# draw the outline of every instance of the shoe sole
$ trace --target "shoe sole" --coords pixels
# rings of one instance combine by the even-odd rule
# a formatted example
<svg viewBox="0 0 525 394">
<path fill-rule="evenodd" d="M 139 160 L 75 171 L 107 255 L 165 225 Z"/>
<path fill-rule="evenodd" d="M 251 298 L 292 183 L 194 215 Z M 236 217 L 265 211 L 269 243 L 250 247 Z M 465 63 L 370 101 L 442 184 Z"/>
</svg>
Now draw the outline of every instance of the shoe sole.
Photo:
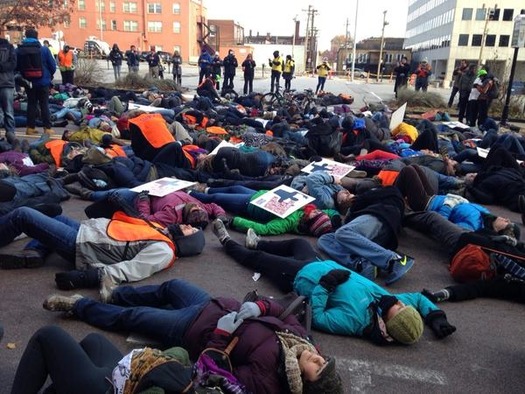
<svg viewBox="0 0 525 394">
<path fill-rule="evenodd" d="M 36 268 L 42 266 L 44 262 L 42 258 L 38 256 L 26 256 L 4 255 L 0 255 L 0 269 L 15 269 L 32 268 Z"/>
<path fill-rule="evenodd" d="M 394 278 L 389 280 L 385 280 L 385 285 L 387 285 L 387 286 L 394 283 L 399 280 L 410 271 L 414 264 L 414 260 L 410 260 L 410 263 L 407 262 L 407 267 L 406 271 L 403 272 L 403 274 L 398 276 Z"/>
</svg>

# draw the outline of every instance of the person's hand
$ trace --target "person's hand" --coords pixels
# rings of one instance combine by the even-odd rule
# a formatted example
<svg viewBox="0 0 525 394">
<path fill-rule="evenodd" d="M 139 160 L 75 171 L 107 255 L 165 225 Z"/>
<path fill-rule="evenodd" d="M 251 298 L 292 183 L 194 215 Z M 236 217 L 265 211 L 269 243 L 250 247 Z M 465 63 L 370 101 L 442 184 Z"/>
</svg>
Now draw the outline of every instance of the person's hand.
<svg viewBox="0 0 525 394">
<path fill-rule="evenodd" d="M 259 317 L 260 316 L 262 312 L 258 305 L 254 302 L 244 302 L 241 307 L 240 310 L 237 315 L 237 319 L 241 319 L 242 320 L 255 317 Z"/>
<path fill-rule="evenodd" d="M 226 227 L 230 227 L 231 221 L 232 223 L 232 218 L 229 217 L 225 215 L 219 215 L 218 214 L 217 219 L 222 221 Z"/>
<path fill-rule="evenodd" d="M 329 292 L 333 292 L 337 286 L 345 282 L 349 279 L 350 275 L 350 271 L 343 269 L 333 269 L 326 274 L 321 277 L 318 283 L 323 287 Z"/>
<path fill-rule="evenodd" d="M 149 200 L 149 192 L 148 190 L 144 190 L 140 192 L 139 192 L 136 197 L 138 201 L 147 200 Z"/>
<path fill-rule="evenodd" d="M 215 332 L 224 335 L 230 335 L 243 323 L 243 319 L 237 319 L 238 313 L 234 311 L 227 314 L 223 316 L 218 320 L 217 325 Z"/>
<path fill-rule="evenodd" d="M 429 326 L 432 330 L 438 339 L 442 339 L 450 335 L 456 331 L 456 327 L 450 324 L 447 319 L 445 313 L 442 311 L 433 311 L 427 316 L 426 321 Z"/>
</svg>

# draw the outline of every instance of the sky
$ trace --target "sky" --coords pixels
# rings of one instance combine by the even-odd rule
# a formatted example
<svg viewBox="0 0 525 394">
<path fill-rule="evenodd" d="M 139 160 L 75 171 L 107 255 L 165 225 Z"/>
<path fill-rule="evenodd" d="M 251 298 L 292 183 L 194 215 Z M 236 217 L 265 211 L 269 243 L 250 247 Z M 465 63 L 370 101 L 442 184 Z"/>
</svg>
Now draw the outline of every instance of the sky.
<svg viewBox="0 0 525 394">
<path fill-rule="evenodd" d="M 239 0 L 203 0 L 208 12 L 208 19 L 220 19 L 233 20 L 242 26 L 247 36 L 251 29 L 253 35 L 259 34 L 264 35 L 269 32 L 273 35 L 292 35 L 294 28 L 294 17 L 301 22 L 300 26 L 301 36 L 305 35 L 308 5 L 312 5 L 314 9 L 318 11 L 314 18 L 315 27 L 319 30 L 319 51 L 330 49 L 330 40 L 337 35 L 345 35 L 347 18 L 350 37 L 354 35 L 355 28 L 356 2 L 358 2 L 357 32 L 356 36 L 358 41 L 371 37 L 380 37 L 383 24 L 383 11 L 387 11 L 386 16 L 385 37 L 405 37 L 408 4 L 408 0 L 345 0 L 265 0 L 261 1 Z"/>
</svg>

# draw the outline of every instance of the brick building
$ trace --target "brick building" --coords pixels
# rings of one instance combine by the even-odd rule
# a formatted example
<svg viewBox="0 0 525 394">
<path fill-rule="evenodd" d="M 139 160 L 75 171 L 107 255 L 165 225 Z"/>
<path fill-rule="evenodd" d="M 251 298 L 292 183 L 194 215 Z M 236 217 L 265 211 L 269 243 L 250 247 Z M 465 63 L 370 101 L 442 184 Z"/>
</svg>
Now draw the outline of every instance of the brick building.
<svg viewBox="0 0 525 394">
<path fill-rule="evenodd" d="M 82 48 L 86 39 L 91 36 L 95 36 L 100 40 L 106 42 L 110 45 L 117 43 L 122 50 L 127 49 L 130 45 L 134 45 L 141 50 L 148 50 L 151 46 L 155 46 L 157 50 L 172 52 L 178 49 L 185 62 L 200 55 L 200 44 L 207 36 L 207 9 L 203 4 L 203 0 L 76 0 L 74 8 L 68 21 L 56 25 L 53 29 L 40 27 L 38 36 L 43 37 L 63 36 L 62 40 L 71 46 Z"/>
</svg>

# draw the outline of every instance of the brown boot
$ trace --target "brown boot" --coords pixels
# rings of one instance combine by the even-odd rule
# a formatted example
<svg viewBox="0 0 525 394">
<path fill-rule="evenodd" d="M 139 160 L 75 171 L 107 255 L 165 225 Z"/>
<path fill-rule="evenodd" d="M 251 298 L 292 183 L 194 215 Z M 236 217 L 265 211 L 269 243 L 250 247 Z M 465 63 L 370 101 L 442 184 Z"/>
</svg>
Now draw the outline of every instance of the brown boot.
<svg viewBox="0 0 525 394">
<path fill-rule="evenodd" d="M 26 131 L 26 135 L 36 135 L 38 134 L 35 128 L 27 127 Z"/>
<path fill-rule="evenodd" d="M 53 129 L 49 128 L 45 128 L 44 131 L 44 133 L 49 135 L 50 136 L 55 134 L 55 131 Z"/>
</svg>

